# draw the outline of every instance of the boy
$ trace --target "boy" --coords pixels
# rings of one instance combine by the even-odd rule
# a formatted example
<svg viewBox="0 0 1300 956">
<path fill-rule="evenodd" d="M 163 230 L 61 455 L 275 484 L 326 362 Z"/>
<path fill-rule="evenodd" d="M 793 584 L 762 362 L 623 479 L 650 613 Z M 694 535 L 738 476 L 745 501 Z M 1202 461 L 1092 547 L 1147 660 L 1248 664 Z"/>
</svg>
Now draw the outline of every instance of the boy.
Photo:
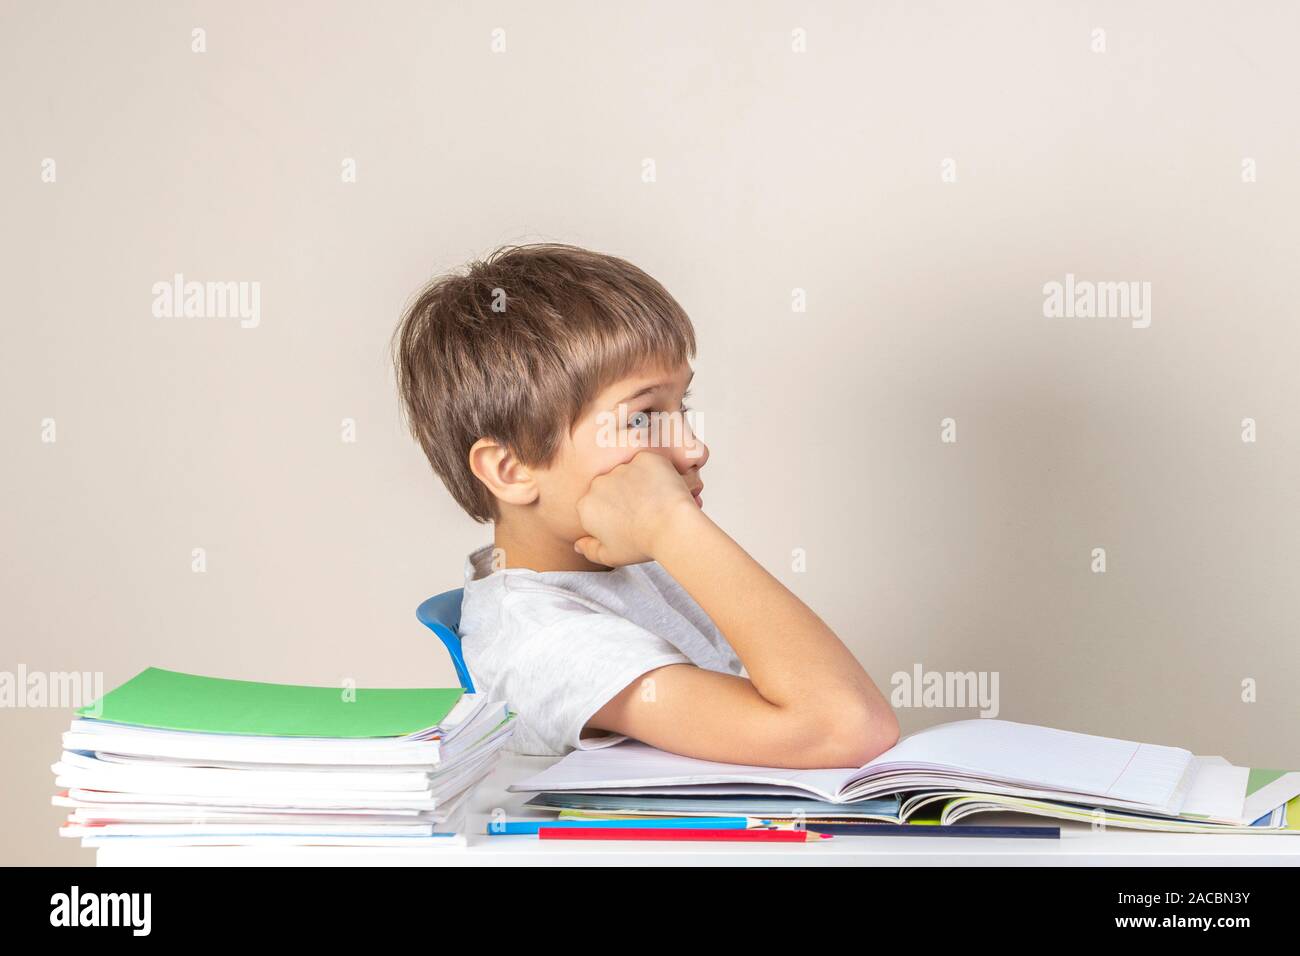
<svg viewBox="0 0 1300 956">
<path fill-rule="evenodd" d="M 494 522 L 494 542 L 468 556 L 461 621 L 462 648 L 477 689 L 508 701 L 520 718 L 511 746 L 522 753 L 553 754 L 612 745 L 630 737 L 678 754 L 738 764 L 803 768 L 860 766 L 895 744 L 900 727 L 887 702 L 858 662 L 827 626 L 703 513 L 700 474 L 709 454 L 682 416 L 696 344 L 691 320 L 658 281 L 621 259 L 558 243 L 502 247 L 465 274 L 438 278 L 418 295 L 395 334 L 395 366 L 406 417 L 437 474 L 472 518 Z"/>
</svg>

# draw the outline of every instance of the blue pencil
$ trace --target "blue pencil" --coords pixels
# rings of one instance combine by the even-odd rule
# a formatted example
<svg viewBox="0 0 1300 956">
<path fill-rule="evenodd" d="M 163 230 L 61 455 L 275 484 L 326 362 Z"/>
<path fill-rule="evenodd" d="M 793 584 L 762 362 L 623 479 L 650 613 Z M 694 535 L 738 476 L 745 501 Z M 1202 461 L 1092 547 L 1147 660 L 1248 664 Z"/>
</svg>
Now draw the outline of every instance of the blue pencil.
<svg viewBox="0 0 1300 956">
<path fill-rule="evenodd" d="M 486 831 L 489 835 L 536 835 L 539 827 L 580 827 L 708 829 L 744 829 L 766 825 L 767 821 L 749 817 L 666 817 L 651 819 L 590 819 L 489 822 Z"/>
</svg>

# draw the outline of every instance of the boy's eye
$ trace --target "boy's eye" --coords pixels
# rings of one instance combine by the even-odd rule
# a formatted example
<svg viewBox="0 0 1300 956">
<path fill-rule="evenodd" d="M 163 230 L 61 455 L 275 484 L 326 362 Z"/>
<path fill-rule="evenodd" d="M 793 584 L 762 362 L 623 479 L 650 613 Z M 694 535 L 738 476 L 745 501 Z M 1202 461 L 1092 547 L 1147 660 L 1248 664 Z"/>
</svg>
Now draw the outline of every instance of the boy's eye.
<svg viewBox="0 0 1300 956">
<path fill-rule="evenodd" d="M 648 427 L 650 423 L 650 417 L 647 412 L 641 411 L 632 414 L 628 420 L 628 427 L 638 429 Z"/>
</svg>

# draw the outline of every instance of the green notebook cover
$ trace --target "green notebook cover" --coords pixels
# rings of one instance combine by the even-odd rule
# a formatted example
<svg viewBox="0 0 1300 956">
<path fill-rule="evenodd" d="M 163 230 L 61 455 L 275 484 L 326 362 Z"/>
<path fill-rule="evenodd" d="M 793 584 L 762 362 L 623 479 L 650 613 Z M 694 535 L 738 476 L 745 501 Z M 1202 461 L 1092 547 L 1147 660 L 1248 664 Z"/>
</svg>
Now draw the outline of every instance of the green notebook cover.
<svg viewBox="0 0 1300 956">
<path fill-rule="evenodd" d="M 440 724 L 465 694 L 462 688 L 408 688 L 352 689 L 267 683 L 200 676 L 151 667 L 76 712 L 80 716 L 159 729 L 229 734 L 297 737 L 374 738 L 405 736 Z"/>
</svg>

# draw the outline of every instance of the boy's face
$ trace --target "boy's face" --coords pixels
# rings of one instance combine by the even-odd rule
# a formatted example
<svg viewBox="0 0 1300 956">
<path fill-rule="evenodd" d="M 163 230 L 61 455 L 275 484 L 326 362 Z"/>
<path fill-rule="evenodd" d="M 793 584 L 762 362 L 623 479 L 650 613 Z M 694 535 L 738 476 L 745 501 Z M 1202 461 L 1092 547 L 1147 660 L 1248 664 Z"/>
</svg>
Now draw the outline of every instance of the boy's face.
<svg viewBox="0 0 1300 956">
<path fill-rule="evenodd" d="M 686 364 L 673 368 L 646 367 L 604 389 L 564 441 L 559 454 L 548 468 L 533 469 L 539 488 L 538 513 L 551 532 L 572 543 L 586 534 L 578 518 L 577 503 L 587 492 L 592 480 L 644 451 L 664 456 L 672 463 L 702 508 L 700 470 L 708 459 L 708 450 L 691 429 L 684 403 L 693 373 Z"/>
</svg>

